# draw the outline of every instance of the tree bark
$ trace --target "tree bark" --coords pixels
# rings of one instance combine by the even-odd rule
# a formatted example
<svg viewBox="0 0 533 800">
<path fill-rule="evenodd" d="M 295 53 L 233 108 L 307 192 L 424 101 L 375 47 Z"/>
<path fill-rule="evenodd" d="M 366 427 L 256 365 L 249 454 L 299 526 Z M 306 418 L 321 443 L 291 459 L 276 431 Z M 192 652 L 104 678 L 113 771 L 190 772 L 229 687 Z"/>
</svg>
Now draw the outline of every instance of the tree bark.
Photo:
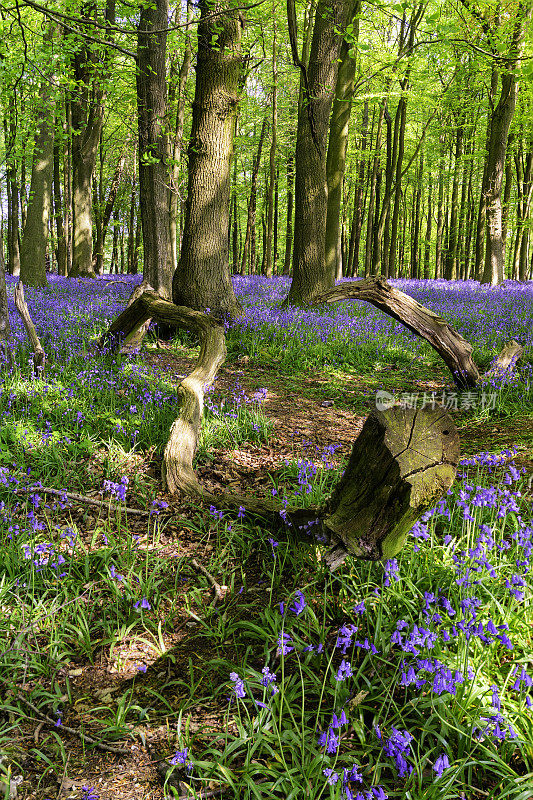
<svg viewBox="0 0 533 800">
<path fill-rule="evenodd" d="M 59 137 L 59 125 L 56 124 L 56 129 L 53 150 L 53 183 L 54 213 L 56 225 L 56 257 L 58 272 L 59 276 L 67 276 L 67 247 L 65 233 L 65 222 L 64 212 L 61 194 L 61 188 L 62 184 L 60 170 L 61 153 Z"/>
<path fill-rule="evenodd" d="M 174 134 L 170 152 L 169 228 L 172 274 L 176 270 L 178 262 L 179 243 L 178 228 L 179 182 L 183 144 L 184 126 L 186 102 L 185 91 L 192 60 L 192 48 L 190 31 L 193 11 L 191 0 L 187 1 L 186 41 L 185 48 L 177 79 L 177 88 L 171 82 L 172 96 L 169 91 L 169 105 L 177 94 L 177 102 Z"/>
<path fill-rule="evenodd" d="M 229 266 L 228 231 L 234 129 L 242 69 L 241 42 L 242 19 L 238 12 L 227 8 L 221 0 L 214 3 L 200 0 L 201 15 L 198 30 L 198 49 L 191 135 L 188 154 L 189 164 L 187 202 L 180 260 L 173 279 L 173 298 L 175 303 L 198 309 L 210 308 L 215 315 L 227 315 L 233 318 L 241 316 L 242 310 L 233 290 Z M 213 12 L 222 12 L 213 19 Z"/>
<path fill-rule="evenodd" d="M 358 16 L 361 6 L 360 0 L 356 0 L 349 15 L 353 21 L 352 37 L 350 43 L 343 39 L 340 52 L 340 62 L 330 122 L 326 166 L 327 190 L 327 206 L 325 244 L 325 260 L 329 283 L 334 284 L 336 279 L 342 276 L 340 268 L 341 258 L 341 232 L 340 221 L 342 194 L 346 164 L 347 147 L 356 69 L 356 61 L 350 54 L 352 39 L 357 42 L 359 31 L 359 20 Z"/>
<path fill-rule="evenodd" d="M 319 0 L 316 12 L 308 67 L 305 71 L 306 77 L 305 97 L 299 110 L 296 149 L 295 210 L 294 248 L 293 253 L 293 277 L 287 301 L 290 305 L 305 305 L 311 302 L 314 295 L 331 285 L 325 262 L 325 243 L 327 202 L 326 151 L 329 120 L 338 70 L 338 62 L 342 41 L 342 34 L 347 24 L 353 0 Z"/>
<path fill-rule="evenodd" d="M 92 256 L 93 240 L 92 217 L 92 181 L 104 119 L 104 92 L 105 76 L 100 69 L 96 75 L 94 68 L 97 55 L 90 47 L 88 41 L 84 40 L 74 56 L 74 76 L 77 86 L 71 97 L 70 104 L 72 119 L 72 196 L 73 218 L 73 243 L 71 277 L 95 277 Z M 91 1 L 83 4 L 81 13 L 88 28 L 90 29 L 97 6 Z M 109 24 L 114 24 L 114 0 L 107 0 L 106 11 L 106 19 Z"/>
<path fill-rule="evenodd" d="M 288 153 L 286 165 L 287 195 L 287 215 L 286 224 L 285 247 L 285 251 L 283 275 L 290 275 L 293 239 L 293 225 L 294 183 L 294 157 L 292 153 Z"/>
<path fill-rule="evenodd" d="M 167 105 L 166 54 L 169 0 L 146 1 L 142 3 L 137 31 L 137 94 L 139 149 L 139 206 L 143 237 L 143 277 L 164 297 L 169 299 L 171 295 L 173 268 L 171 256 L 169 223 L 169 174 L 167 165 L 168 145 L 166 126 Z"/>
<path fill-rule="evenodd" d="M 257 149 L 256 156 L 254 161 L 251 179 L 250 194 L 248 206 L 246 231 L 242 255 L 240 274 L 242 275 L 246 274 L 249 260 L 249 273 L 252 274 L 255 270 L 255 246 L 254 239 L 256 219 L 257 201 L 257 184 L 262 150 L 266 133 L 268 126 L 268 117 L 266 113 L 263 119 Z"/>
<path fill-rule="evenodd" d="M 509 45 L 509 51 L 500 72 L 501 88 L 499 100 L 492 112 L 490 123 L 490 139 L 486 158 L 487 182 L 485 194 L 486 214 L 486 240 L 485 263 L 482 282 L 497 285 L 503 281 L 504 269 L 504 244 L 502 226 L 502 203 L 501 194 L 509 130 L 516 103 L 517 81 L 516 72 L 518 63 L 523 47 L 524 36 L 532 13 L 531 2 L 519 2 Z"/>
<path fill-rule="evenodd" d="M 278 78 L 277 59 L 276 20 L 273 16 L 273 37 L 272 64 L 272 83 L 271 100 L 272 110 L 271 133 L 271 142 L 269 156 L 269 171 L 267 187 L 265 256 L 265 276 L 272 277 L 275 266 L 275 255 L 273 247 L 274 229 L 274 198 L 276 179 L 277 122 L 277 82 Z"/>
<path fill-rule="evenodd" d="M 54 132 L 54 117 L 50 107 L 51 97 L 49 76 L 45 76 L 41 88 L 41 95 L 36 117 L 36 130 L 32 161 L 31 183 L 26 222 L 21 243 L 20 261 L 20 280 L 28 286 L 47 286 L 46 265 L 46 256 L 52 199 Z M 49 43 L 53 35 L 53 28 L 49 27 L 44 37 Z"/>
</svg>

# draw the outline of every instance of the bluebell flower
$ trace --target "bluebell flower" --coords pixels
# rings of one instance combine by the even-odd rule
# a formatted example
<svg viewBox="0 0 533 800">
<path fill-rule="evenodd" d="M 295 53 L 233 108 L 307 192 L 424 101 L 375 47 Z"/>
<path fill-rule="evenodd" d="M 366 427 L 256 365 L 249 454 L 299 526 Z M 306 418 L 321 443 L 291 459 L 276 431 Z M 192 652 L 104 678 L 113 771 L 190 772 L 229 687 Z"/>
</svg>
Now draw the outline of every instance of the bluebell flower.
<svg viewBox="0 0 533 800">
<path fill-rule="evenodd" d="M 348 678 L 353 676 L 352 668 L 350 663 L 343 659 L 335 676 L 336 681 L 341 682 Z"/>
<path fill-rule="evenodd" d="M 449 768 L 450 765 L 448 757 L 446 754 L 441 754 L 437 759 L 434 764 L 433 769 L 438 777 L 440 778 L 445 770 Z"/>
<path fill-rule="evenodd" d="M 300 590 L 295 591 L 296 598 L 293 604 L 288 608 L 292 611 L 298 616 L 302 613 L 306 606 L 307 605 L 305 599 L 303 592 Z"/>
<path fill-rule="evenodd" d="M 246 692 L 244 687 L 244 683 L 237 673 L 231 671 L 230 675 L 230 679 L 234 684 L 234 693 L 235 697 L 241 699 L 246 696 Z"/>
</svg>

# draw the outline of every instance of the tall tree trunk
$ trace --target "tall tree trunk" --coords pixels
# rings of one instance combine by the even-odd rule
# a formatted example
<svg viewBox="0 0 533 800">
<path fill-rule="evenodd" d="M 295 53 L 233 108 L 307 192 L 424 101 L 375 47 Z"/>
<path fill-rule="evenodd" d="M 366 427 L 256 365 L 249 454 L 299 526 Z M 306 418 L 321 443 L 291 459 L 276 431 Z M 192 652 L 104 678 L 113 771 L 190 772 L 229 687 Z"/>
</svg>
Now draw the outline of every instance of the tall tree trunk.
<svg viewBox="0 0 533 800">
<path fill-rule="evenodd" d="M 104 93 L 105 75 L 94 69 L 97 56 L 90 48 L 87 40 L 83 43 L 74 55 L 74 77 L 77 85 L 70 101 L 72 120 L 72 195 L 73 217 L 73 246 L 72 265 L 70 275 L 74 277 L 84 276 L 95 277 L 92 258 L 93 239 L 92 218 L 92 183 L 94 171 L 104 119 Z M 96 11 L 96 5 L 91 1 L 83 4 L 81 13 L 89 29 Z M 114 24 L 114 0 L 107 0 L 106 11 L 106 20 L 109 26 Z M 108 65 L 106 55 L 106 70 Z"/>
<path fill-rule="evenodd" d="M 493 109 L 490 121 L 490 139 L 486 157 L 487 183 L 485 195 L 486 211 L 486 240 L 485 263 L 482 282 L 497 285 L 503 281 L 504 265 L 504 243 L 502 227 L 502 203 L 501 194 L 509 130 L 516 103 L 517 82 L 516 71 L 523 47 L 524 35 L 532 13 L 532 4 L 527 0 L 519 3 L 511 37 L 508 54 L 503 63 L 500 76 L 501 84 L 501 93 L 497 104 Z"/>
<path fill-rule="evenodd" d="M 11 275 L 18 276 L 20 272 L 19 222 L 19 190 L 17 178 L 17 168 L 14 154 L 16 131 L 14 98 L 10 98 L 8 106 L 9 112 L 9 123 L 5 118 L 4 125 L 7 169 L 6 173 L 8 189 L 8 269 Z"/>
<path fill-rule="evenodd" d="M 174 84 L 174 80 L 170 81 L 172 92 L 169 92 L 169 105 L 174 99 L 173 95 L 177 95 L 176 115 L 174 133 L 170 148 L 169 228 L 171 263 L 172 267 L 172 274 L 176 270 L 178 262 L 179 243 L 178 230 L 179 182 L 183 144 L 184 123 L 186 103 L 185 90 L 192 60 L 192 47 L 190 30 L 192 20 L 193 8 L 191 0 L 187 0 L 186 45 L 177 78 L 177 88 Z"/>
<path fill-rule="evenodd" d="M 218 316 L 227 315 L 233 318 L 242 315 L 242 309 L 235 296 L 230 275 L 227 231 L 228 231 L 232 157 L 236 110 L 239 97 L 242 67 L 241 46 L 242 15 L 219 2 L 200 1 L 201 16 L 198 28 L 198 48 L 195 95 L 190 143 L 188 152 L 189 164 L 186 214 L 180 259 L 173 281 L 173 299 L 176 304 L 202 310 L 208 308 Z M 220 13 L 213 19 L 213 12 Z"/>
<path fill-rule="evenodd" d="M 137 97 L 139 144 L 139 206 L 143 237 L 143 278 L 164 298 L 171 299 L 173 269 L 170 244 L 169 217 L 169 175 L 167 165 L 168 144 L 166 129 L 167 99 L 166 64 L 166 49 L 169 5 L 167 0 L 146 1 L 142 3 L 137 31 Z"/>
<path fill-rule="evenodd" d="M 293 238 L 293 218 L 294 188 L 294 155 L 290 152 L 287 157 L 286 168 L 287 194 L 287 214 L 286 225 L 285 248 L 285 253 L 283 275 L 289 275 L 291 263 Z"/>
<path fill-rule="evenodd" d="M 73 248 L 73 232 L 72 215 L 73 211 L 72 192 L 72 116 L 70 99 L 65 102 L 65 115 L 64 126 L 65 146 L 63 180 L 64 191 L 63 194 L 64 199 L 63 212 L 63 223 L 65 234 L 67 275 L 72 274 Z"/>
<path fill-rule="evenodd" d="M 325 244 L 325 258 L 328 281 L 333 284 L 339 274 L 339 263 L 341 259 L 341 235 L 340 220 L 342 193 L 346 164 L 349 127 L 354 89 L 356 62 L 349 52 L 357 40 L 359 33 L 359 13 L 361 6 L 361 0 L 356 0 L 349 14 L 353 20 L 353 29 L 350 43 L 343 39 L 340 52 L 340 62 L 330 122 L 326 166 L 327 188 L 327 206 Z"/>
<path fill-rule="evenodd" d="M 352 277 L 358 272 L 359 264 L 359 253 L 363 215 L 363 198 L 365 181 L 366 153 L 368 137 L 368 127 L 369 113 L 368 100 L 365 100 L 363 114 L 361 133 L 361 155 L 357 169 L 356 175 L 354 195 L 353 212 L 348 255 L 347 274 Z"/>
<path fill-rule="evenodd" d="M 61 155 L 59 126 L 56 121 L 56 128 L 53 153 L 53 174 L 54 208 L 54 214 L 56 226 L 56 258 L 59 276 L 67 276 L 67 250 L 65 234 L 64 217 L 64 213 L 61 194 L 62 183 L 60 169 Z"/>
<path fill-rule="evenodd" d="M 430 254 L 432 230 L 432 222 L 433 208 L 432 203 L 433 199 L 432 194 L 433 188 L 431 168 L 431 164 L 429 167 L 427 200 L 427 216 L 424 247 L 424 279 L 430 279 Z"/>
<path fill-rule="evenodd" d="M 276 176 L 277 123 L 277 82 L 278 78 L 277 65 L 277 55 L 276 51 L 277 45 L 276 32 L 277 34 L 275 15 L 273 14 L 273 39 L 272 62 L 272 84 L 271 101 L 272 109 L 271 142 L 269 157 L 269 171 L 267 187 L 265 261 L 265 273 L 267 277 L 272 277 L 273 271 L 275 267 L 275 259 L 273 253 L 274 211 L 274 199 Z M 276 6 L 273 4 L 273 13 Z"/>
<path fill-rule="evenodd" d="M 458 228 L 459 218 L 459 188 L 460 170 L 463 147 L 463 119 L 460 117 L 457 122 L 455 142 L 454 165 L 450 213 L 450 217 L 446 255 L 446 259 L 445 278 L 449 280 L 457 280 L 458 250 L 459 232 Z"/>
<path fill-rule="evenodd" d="M 380 159 L 381 136 L 383 121 L 385 115 L 386 105 L 386 97 L 382 101 L 378 119 L 374 150 L 373 166 L 370 181 L 366 237 L 365 246 L 365 264 L 364 271 L 365 277 L 369 276 L 371 271 L 372 261 L 373 228 L 374 220 L 374 212 L 376 201 L 376 192 Z"/>
<path fill-rule="evenodd" d="M 242 255 L 240 275 L 245 275 L 249 259 L 250 265 L 249 271 L 251 275 L 255 270 L 255 226 L 257 202 L 257 184 L 262 150 L 265 137 L 268 126 L 268 117 L 266 113 L 263 119 L 257 149 L 252 171 L 250 193 L 247 215 L 247 224 L 243 251 Z"/>
<path fill-rule="evenodd" d="M 327 202 L 326 151 L 329 120 L 338 70 L 338 60 L 343 39 L 340 32 L 345 29 L 352 6 L 352 0 L 319 0 L 316 12 L 308 68 L 302 67 L 306 76 L 305 98 L 299 110 L 296 148 L 295 223 L 293 261 L 293 277 L 287 301 L 294 305 L 304 305 L 312 302 L 313 296 L 331 285 L 325 262 L 325 243 Z M 296 43 L 293 38 L 293 58 L 297 64 Z"/>
<path fill-rule="evenodd" d="M 46 258 L 52 197 L 54 134 L 54 115 L 50 108 L 51 101 L 50 78 L 46 75 L 41 86 L 41 95 L 36 117 L 36 131 L 33 151 L 31 181 L 26 223 L 21 244 L 20 261 L 20 279 L 24 284 L 32 286 L 47 286 L 46 265 Z M 43 38 L 50 43 L 53 35 L 53 28 L 49 27 Z"/>
<path fill-rule="evenodd" d="M 437 208 L 437 219 L 436 240 L 435 263 L 435 278 L 438 279 L 442 277 L 443 268 L 443 241 L 444 219 L 444 137 L 442 133 L 439 139 L 440 148 L 439 159 L 438 193 Z"/>
<path fill-rule="evenodd" d="M 420 268 L 419 253 L 420 213 L 421 204 L 422 198 L 422 188 L 424 164 L 424 151 L 421 149 L 419 169 L 415 184 L 413 201 L 414 207 L 414 222 L 412 236 L 411 265 L 411 274 L 413 278 L 418 278 L 422 276 L 419 273 Z"/>
<path fill-rule="evenodd" d="M 123 151 L 116 166 L 109 189 L 105 207 L 102 214 L 101 223 L 97 229 L 97 237 L 95 249 L 93 256 L 93 264 L 97 274 L 103 274 L 103 266 L 105 242 L 107 231 L 122 179 L 126 159 L 127 149 L 129 141 L 127 140 Z M 100 201 L 103 202 L 103 196 Z"/>
</svg>

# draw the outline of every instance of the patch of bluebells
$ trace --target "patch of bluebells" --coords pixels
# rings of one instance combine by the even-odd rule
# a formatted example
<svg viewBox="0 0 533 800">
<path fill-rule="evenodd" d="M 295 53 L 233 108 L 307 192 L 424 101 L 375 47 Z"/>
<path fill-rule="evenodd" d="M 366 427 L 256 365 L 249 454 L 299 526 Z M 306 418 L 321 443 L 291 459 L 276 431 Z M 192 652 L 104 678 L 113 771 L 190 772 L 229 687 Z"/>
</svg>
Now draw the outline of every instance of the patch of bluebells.
<svg viewBox="0 0 533 800">
<path fill-rule="evenodd" d="M 193 767 L 193 763 L 188 759 L 188 748 L 184 748 L 183 750 L 178 750 L 172 757 L 169 762 L 172 766 L 177 766 L 181 767 L 188 773 L 192 772 Z"/>
</svg>

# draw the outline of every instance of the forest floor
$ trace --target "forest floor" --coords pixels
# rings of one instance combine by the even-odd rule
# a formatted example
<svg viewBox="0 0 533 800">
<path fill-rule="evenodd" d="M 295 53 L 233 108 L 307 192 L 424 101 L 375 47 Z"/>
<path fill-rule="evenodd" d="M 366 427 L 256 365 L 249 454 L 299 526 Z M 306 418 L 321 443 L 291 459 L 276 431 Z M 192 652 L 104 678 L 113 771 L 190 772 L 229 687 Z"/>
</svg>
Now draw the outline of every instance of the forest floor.
<svg viewBox="0 0 533 800">
<path fill-rule="evenodd" d="M 167 506 L 158 517 L 134 515 L 123 506 L 117 511 L 83 502 L 57 503 L 37 487 L 26 503 L 14 492 L 18 503 L 6 524 L 5 572 L 14 578 L 10 592 L 0 597 L 0 605 L 8 611 L 0 650 L 15 679 L 0 673 L 6 726 L 0 736 L 0 755 L 8 755 L 10 777 L 21 776 L 18 800 L 163 800 L 163 798 L 287 797 L 293 772 L 308 783 L 297 785 L 295 797 L 338 798 L 333 784 L 321 786 L 323 767 L 337 762 L 321 753 L 315 756 L 318 714 L 337 708 L 340 696 L 334 680 L 328 686 L 322 664 L 304 661 L 300 696 L 293 687 L 299 683 L 295 663 L 283 662 L 272 640 L 286 624 L 277 609 L 304 588 L 308 610 L 287 628 L 297 642 L 300 630 L 295 628 L 305 618 L 305 641 L 317 641 L 332 653 L 327 669 L 336 668 L 338 628 L 352 618 L 353 603 L 367 605 L 361 636 L 379 645 L 377 658 L 351 652 L 358 685 L 343 697 L 347 711 L 361 713 L 342 737 L 351 754 L 365 764 L 365 782 L 375 773 L 391 798 L 405 797 L 400 768 L 400 778 L 383 756 L 373 761 L 376 743 L 370 741 L 380 713 L 388 730 L 422 731 L 420 788 L 411 792 L 416 800 L 441 798 L 439 782 L 431 784 L 432 764 L 442 748 L 452 757 L 469 741 L 464 756 L 457 756 L 453 797 L 480 800 L 488 796 L 513 799 L 512 794 L 492 793 L 499 780 L 514 782 L 527 776 L 529 757 L 525 748 L 502 752 L 501 758 L 491 751 L 495 769 L 474 766 L 471 719 L 492 719 L 480 704 L 488 680 L 510 689 L 510 667 L 533 665 L 533 647 L 527 625 L 529 605 L 510 600 L 508 586 L 521 577 L 503 562 L 509 545 L 497 536 L 498 524 L 488 502 L 479 510 L 485 520 L 490 511 L 497 551 L 497 584 L 485 593 L 486 608 L 494 601 L 493 617 L 512 621 L 516 655 L 494 645 L 489 659 L 464 642 L 441 656 L 488 671 L 454 713 L 454 692 L 435 698 L 430 691 L 417 692 L 408 703 L 405 688 L 390 689 L 398 679 L 399 655 L 389 644 L 397 615 L 426 625 L 422 598 L 445 592 L 457 610 L 472 599 L 461 576 L 463 567 L 443 546 L 441 516 L 427 523 L 432 549 L 411 545 L 399 564 L 368 566 L 352 559 L 332 577 L 321 563 L 321 550 L 182 497 L 171 497 L 162 492 L 160 440 L 175 413 L 166 407 L 177 385 L 191 371 L 197 349 L 176 342 L 172 346 L 152 340 L 131 363 L 112 365 L 124 379 L 104 397 L 90 387 L 103 386 L 111 377 L 106 360 L 94 368 L 89 362 L 80 378 L 92 406 L 45 395 L 54 392 L 52 375 L 44 395 L 37 396 L 31 410 L 36 383 L 14 382 L 8 411 L 19 408 L 25 428 L 0 442 L 2 464 L 12 464 L 16 455 L 18 480 L 30 467 L 44 484 L 101 500 L 102 481 L 112 480 L 110 504 L 120 497 L 118 478 L 128 479 L 126 507 L 142 511 L 153 500 Z M 215 494 L 221 488 L 245 495 L 320 501 L 329 493 L 382 386 L 399 397 L 417 393 L 437 400 L 453 391 L 444 366 L 423 358 L 396 363 L 394 354 L 377 358 L 372 368 L 359 370 L 357 364 L 291 370 L 278 368 L 274 358 L 239 355 L 237 346 L 223 365 L 210 395 L 207 428 L 221 416 L 223 424 L 200 446 L 196 469 L 201 482 Z M 472 536 L 458 511 L 477 480 L 497 494 L 503 513 L 500 536 L 509 536 L 511 480 L 505 470 L 510 462 L 524 475 L 520 478 L 519 508 L 530 508 L 533 475 L 533 422 L 527 397 L 519 387 L 508 406 L 500 396 L 496 410 L 477 414 L 468 408 L 452 412 L 461 436 L 462 456 L 507 451 L 487 477 L 459 477 L 450 506 L 453 536 Z M 280 726 L 274 738 L 268 724 L 255 744 L 257 718 L 227 699 L 234 688 L 227 676 L 241 674 L 257 695 L 266 665 L 285 671 L 287 705 L 279 707 Z M 58 467 L 43 447 L 27 445 L 36 411 L 44 439 L 54 412 L 60 426 L 63 412 L 88 418 L 100 427 L 93 442 L 66 444 L 74 455 Z M 118 446 L 98 433 L 109 422 L 120 436 L 129 411 L 133 417 L 141 410 L 134 394 L 152 382 L 166 392 L 150 414 L 163 416 L 160 429 L 150 428 L 141 446 Z M 46 553 L 34 559 L 34 591 L 19 577 L 30 563 L 10 555 L 9 530 L 30 518 L 35 544 L 71 558 L 64 582 L 41 571 L 49 567 Z M 528 715 L 510 695 L 508 713 L 525 741 Z M 84 739 L 85 734 L 124 751 L 120 755 L 100 750 Z M 300 708 L 303 726 L 293 742 L 294 708 Z M 214 605 L 213 581 L 220 585 L 223 599 Z M 193 759 L 193 775 L 180 766 L 181 760 Z M 304 698 L 316 723 L 304 720 Z M 167 769 L 173 753 L 180 754 L 174 770 Z M 488 749 L 475 756 L 483 766 Z M 231 419 L 244 408 L 244 422 Z"/>
<path fill-rule="evenodd" d="M 360 400 L 375 388 L 362 377 L 347 374 L 344 381 L 320 371 L 296 379 L 267 368 L 249 366 L 246 356 L 233 365 L 223 366 L 216 378 L 214 400 L 232 396 L 237 381 L 248 397 L 252 397 L 263 387 L 268 387 L 262 398 L 263 411 L 273 426 L 267 443 L 214 448 L 208 461 L 196 467 L 200 480 L 212 493 L 224 489 L 255 496 L 270 496 L 273 476 L 281 471 L 287 458 L 310 457 L 332 446 L 337 447 L 331 460 L 340 465 L 348 456 L 366 417 L 360 404 L 371 406 L 371 400 Z M 186 680 L 189 658 L 199 664 L 210 655 L 210 642 L 198 635 L 198 617 L 191 618 L 186 607 L 181 608 L 183 617 L 172 634 L 164 635 L 164 651 L 172 653 L 172 659 L 154 659 L 152 643 L 132 645 L 127 636 L 111 651 L 102 647 L 94 660 L 79 658 L 61 667 L 57 677 L 69 677 L 72 712 L 62 718 L 63 723 L 83 732 L 84 720 L 92 720 L 88 710 L 129 695 L 129 705 L 143 704 L 150 695 L 150 689 L 161 694 L 166 684 L 179 677 Z M 164 800 L 163 778 L 156 768 L 176 743 L 167 722 L 161 725 L 135 725 L 135 743 L 125 744 L 129 754 L 118 756 L 85 747 L 81 739 L 69 735 L 62 744 L 69 751 L 65 773 L 58 782 L 56 799 L 79 798 L 81 787 L 92 787 L 100 800 Z M 162 527 L 158 545 L 159 554 L 171 563 L 173 559 L 208 561 L 215 542 L 193 523 L 198 521 L 198 506 L 163 494 L 160 481 L 160 458 L 149 455 L 144 460 L 134 457 L 129 464 L 130 480 L 142 471 L 156 479 L 158 497 L 171 505 L 177 516 Z M 514 463 L 533 475 L 533 419 L 529 415 L 472 423 L 466 410 L 458 420 L 463 454 L 470 455 L 512 447 L 518 451 Z M 165 375 L 175 387 L 192 368 L 195 361 L 184 347 L 173 351 L 162 342 L 143 351 L 140 358 L 158 376 Z M 40 800 L 51 790 L 30 790 L 32 782 L 38 783 L 39 767 L 31 757 L 33 746 L 38 744 L 47 730 L 39 719 L 28 719 L 16 741 L 28 754 L 23 784 L 19 788 L 19 797 Z M 188 731 L 217 732 L 223 725 L 228 702 L 224 696 L 220 701 L 203 698 L 188 716 Z M 68 512 L 68 523 L 77 523 L 87 547 L 91 547 L 91 535 L 103 519 L 88 506 L 74 503 Z M 247 565 L 247 592 L 262 595 L 267 589 L 262 570 L 251 563 Z M 417 392 L 441 392 L 448 384 L 444 374 L 417 380 Z M 132 536 L 145 534 L 145 522 L 130 516 L 126 523 Z M 214 782 L 196 797 L 217 797 L 220 783 Z M 187 784 L 171 778 L 177 796 L 188 797 Z M 196 611 L 211 602 L 212 592 L 206 584 Z M 397 393 L 412 391 L 412 380 L 397 381 Z M 171 707 L 179 695 L 168 695 L 161 705 Z M 145 673 L 139 674 L 138 663 L 152 662 Z M 358 413 L 353 411 L 355 393 L 359 400 Z M 129 504 L 136 507 L 135 497 L 130 495 Z M 181 587 L 185 597 L 189 585 Z"/>
</svg>

